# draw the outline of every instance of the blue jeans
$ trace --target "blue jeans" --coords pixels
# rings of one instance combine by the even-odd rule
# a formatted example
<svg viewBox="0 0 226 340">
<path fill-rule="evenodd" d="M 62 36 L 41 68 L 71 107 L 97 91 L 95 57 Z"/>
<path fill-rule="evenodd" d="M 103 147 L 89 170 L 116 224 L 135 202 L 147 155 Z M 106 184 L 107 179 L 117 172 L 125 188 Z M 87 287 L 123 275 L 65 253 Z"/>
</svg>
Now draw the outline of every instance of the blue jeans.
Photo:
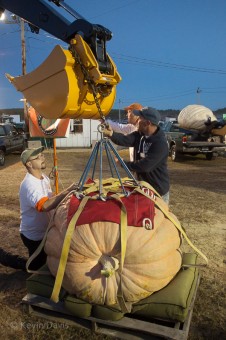
<svg viewBox="0 0 226 340">
<path fill-rule="evenodd" d="M 168 192 L 162 196 L 162 198 L 168 206 L 169 204 L 169 192 Z"/>
</svg>

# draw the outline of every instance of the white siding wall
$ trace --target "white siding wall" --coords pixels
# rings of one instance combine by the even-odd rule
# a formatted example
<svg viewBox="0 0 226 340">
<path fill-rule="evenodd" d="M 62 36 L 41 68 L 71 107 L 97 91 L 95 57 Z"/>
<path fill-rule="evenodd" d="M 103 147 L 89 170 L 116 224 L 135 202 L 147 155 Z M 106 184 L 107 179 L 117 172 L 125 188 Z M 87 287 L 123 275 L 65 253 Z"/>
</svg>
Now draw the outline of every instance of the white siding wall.
<svg viewBox="0 0 226 340">
<path fill-rule="evenodd" d="M 83 132 L 81 133 L 75 133 L 69 132 L 69 137 L 65 138 L 57 138 L 56 141 L 56 145 L 58 148 L 63 147 L 69 147 L 67 148 L 74 147 L 89 147 L 92 145 L 92 141 L 100 138 L 100 134 L 97 133 L 97 127 L 100 123 L 99 120 L 83 119 Z"/>
<path fill-rule="evenodd" d="M 20 115 L 10 115 L 10 117 L 13 117 L 13 123 L 20 123 Z"/>
</svg>

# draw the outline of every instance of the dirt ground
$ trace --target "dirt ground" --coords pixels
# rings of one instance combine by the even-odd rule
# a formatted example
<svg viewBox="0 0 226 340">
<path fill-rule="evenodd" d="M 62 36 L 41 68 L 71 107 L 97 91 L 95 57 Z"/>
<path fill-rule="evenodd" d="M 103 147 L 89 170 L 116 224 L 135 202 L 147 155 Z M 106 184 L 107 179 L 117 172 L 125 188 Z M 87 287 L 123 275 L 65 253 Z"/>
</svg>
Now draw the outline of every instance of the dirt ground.
<svg viewBox="0 0 226 340">
<path fill-rule="evenodd" d="M 170 197 L 170 209 L 179 219 L 193 243 L 209 258 L 209 266 L 201 269 L 201 281 L 196 300 L 189 335 L 189 340 L 204 340 L 226 339 L 225 307 L 226 297 L 225 285 L 226 251 L 225 243 L 226 217 L 226 158 L 218 158 L 212 161 L 208 161 L 203 156 L 189 157 L 178 163 L 174 163 L 169 159 L 168 164 L 171 184 Z M 99 339 L 110 339 L 109 337 L 93 335 L 88 331 L 80 330 L 71 326 L 54 324 L 30 316 L 21 304 L 21 300 L 26 294 L 26 286 L 25 282 L 28 274 L 20 271 L 0 266 L 0 334 L 2 339 Z M 20 162 L 20 156 L 16 154 L 7 156 L 5 166 L 0 169 L 1 188 L 0 205 L 0 247 L 12 253 L 28 256 L 19 236 L 19 202 L 18 197 L 19 185 L 25 174 L 25 169 Z M 91 151 L 92 150 L 59 150 L 57 154 L 59 174 L 59 186 L 60 190 L 79 180 Z M 53 155 L 51 150 L 45 151 L 48 166 L 46 170 L 46 174 L 50 173 L 53 163 Z M 103 173 L 105 178 L 109 177 L 108 168 L 104 167 Z M 123 157 L 127 156 L 127 151 L 120 151 Z M 185 244 L 184 251 L 189 250 Z"/>
</svg>

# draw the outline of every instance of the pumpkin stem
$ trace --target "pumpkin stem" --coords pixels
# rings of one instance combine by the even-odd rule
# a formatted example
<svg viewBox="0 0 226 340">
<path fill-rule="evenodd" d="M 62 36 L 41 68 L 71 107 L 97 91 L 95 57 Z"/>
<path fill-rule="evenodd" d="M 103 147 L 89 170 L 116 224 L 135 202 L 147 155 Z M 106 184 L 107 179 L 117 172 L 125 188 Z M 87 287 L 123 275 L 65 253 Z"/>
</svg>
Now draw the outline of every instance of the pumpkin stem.
<svg viewBox="0 0 226 340">
<path fill-rule="evenodd" d="M 99 260 L 98 262 L 102 265 L 101 275 L 105 276 L 107 278 L 115 274 L 115 272 L 119 267 L 119 260 L 116 258 L 106 255 L 102 255 Z"/>
</svg>

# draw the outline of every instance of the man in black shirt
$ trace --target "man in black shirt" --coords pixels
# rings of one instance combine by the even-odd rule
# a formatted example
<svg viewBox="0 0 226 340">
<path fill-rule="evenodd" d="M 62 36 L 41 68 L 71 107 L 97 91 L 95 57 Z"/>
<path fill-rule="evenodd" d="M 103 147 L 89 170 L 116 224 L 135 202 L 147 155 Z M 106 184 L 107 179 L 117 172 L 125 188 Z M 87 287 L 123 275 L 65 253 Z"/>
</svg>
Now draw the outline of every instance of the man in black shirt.
<svg viewBox="0 0 226 340">
<path fill-rule="evenodd" d="M 138 131 L 135 131 L 128 135 L 123 135 L 123 134 L 114 132 L 109 126 L 103 131 L 104 135 L 109 137 L 115 144 L 129 147 L 134 146 L 134 162 L 125 162 L 130 171 L 136 172 L 138 180 L 142 180 L 148 182 L 162 197 L 167 204 L 169 203 L 169 177 L 167 168 L 168 150 L 167 142 L 164 134 L 158 125 L 160 119 L 160 115 L 158 111 L 150 107 L 145 107 L 140 110 L 134 110 L 133 113 L 139 117 L 138 126 Z"/>
</svg>

